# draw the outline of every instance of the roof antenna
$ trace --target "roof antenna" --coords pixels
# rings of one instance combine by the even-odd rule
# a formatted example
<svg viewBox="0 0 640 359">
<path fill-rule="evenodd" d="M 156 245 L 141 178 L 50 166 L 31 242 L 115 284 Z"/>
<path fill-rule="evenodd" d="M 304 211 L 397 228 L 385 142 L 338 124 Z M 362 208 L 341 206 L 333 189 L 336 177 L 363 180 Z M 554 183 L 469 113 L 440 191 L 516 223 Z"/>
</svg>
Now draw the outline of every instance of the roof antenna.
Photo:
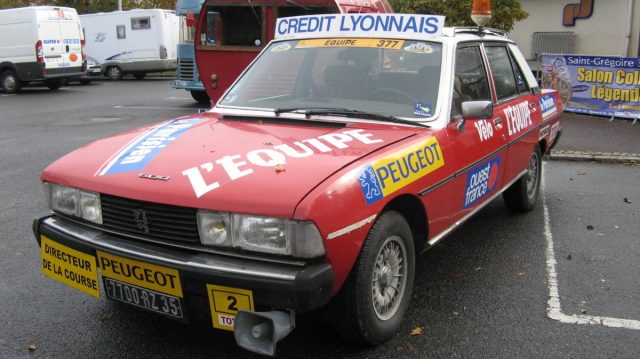
<svg viewBox="0 0 640 359">
<path fill-rule="evenodd" d="M 478 27 L 478 32 L 479 36 L 482 36 L 483 30 L 483 26 L 489 23 L 492 17 L 491 6 L 491 0 L 473 0 L 471 18 Z"/>
</svg>

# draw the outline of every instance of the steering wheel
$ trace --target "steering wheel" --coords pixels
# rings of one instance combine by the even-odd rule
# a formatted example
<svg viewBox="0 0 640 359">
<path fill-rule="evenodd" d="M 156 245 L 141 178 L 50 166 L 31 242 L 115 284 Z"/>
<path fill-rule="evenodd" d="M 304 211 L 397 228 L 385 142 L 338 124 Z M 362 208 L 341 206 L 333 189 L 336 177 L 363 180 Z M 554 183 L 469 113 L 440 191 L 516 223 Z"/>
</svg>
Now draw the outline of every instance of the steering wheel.
<svg viewBox="0 0 640 359">
<path fill-rule="evenodd" d="M 383 88 L 378 88 L 371 92 L 368 97 L 369 99 L 373 99 L 381 97 L 394 96 L 397 98 L 401 98 L 408 101 L 412 105 L 420 102 L 410 94 L 404 91 L 394 88 L 389 88 L 381 87 Z"/>
</svg>

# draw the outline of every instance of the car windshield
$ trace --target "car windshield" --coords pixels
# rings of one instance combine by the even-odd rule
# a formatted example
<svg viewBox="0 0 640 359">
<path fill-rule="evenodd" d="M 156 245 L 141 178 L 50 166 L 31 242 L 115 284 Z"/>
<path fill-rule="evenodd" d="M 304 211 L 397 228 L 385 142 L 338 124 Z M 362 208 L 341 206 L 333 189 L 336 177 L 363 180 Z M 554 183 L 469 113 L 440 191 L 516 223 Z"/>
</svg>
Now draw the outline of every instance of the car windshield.
<svg viewBox="0 0 640 359">
<path fill-rule="evenodd" d="M 225 107 L 295 111 L 319 109 L 347 109 L 417 120 L 426 120 L 433 115 L 437 104 L 442 54 L 442 45 L 436 42 L 383 39 L 355 39 L 336 38 L 273 42 L 221 100 L 219 105 Z"/>
</svg>

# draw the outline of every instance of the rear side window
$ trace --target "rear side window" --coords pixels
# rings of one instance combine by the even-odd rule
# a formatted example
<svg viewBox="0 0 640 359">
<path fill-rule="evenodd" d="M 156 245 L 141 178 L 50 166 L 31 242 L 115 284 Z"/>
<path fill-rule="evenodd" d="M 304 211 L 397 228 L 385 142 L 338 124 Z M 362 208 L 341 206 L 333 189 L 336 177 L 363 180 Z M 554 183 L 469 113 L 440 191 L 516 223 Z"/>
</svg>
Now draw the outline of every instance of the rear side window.
<svg viewBox="0 0 640 359">
<path fill-rule="evenodd" d="M 135 30 L 150 29 L 150 17 L 133 17 L 135 18 L 131 18 L 131 26 L 132 30 Z"/>
<path fill-rule="evenodd" d="M 487 46 L 486 51 L 490 67 L 492 72 L 497 98 L 501 100 L 517 96 L 522 93 L 529 91 L 527 84 L 521 71 L 512 58 L 507 48 L 502 46 Z"/>
</svg>

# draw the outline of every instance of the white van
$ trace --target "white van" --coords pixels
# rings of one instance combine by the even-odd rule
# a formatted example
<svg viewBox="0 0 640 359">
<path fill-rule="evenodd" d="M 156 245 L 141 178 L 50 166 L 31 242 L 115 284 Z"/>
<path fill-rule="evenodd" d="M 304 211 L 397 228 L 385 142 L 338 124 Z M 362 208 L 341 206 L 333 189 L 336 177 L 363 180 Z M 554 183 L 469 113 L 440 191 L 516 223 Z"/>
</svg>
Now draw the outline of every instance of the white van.
<svg viewBox="0 0 640 359">
<path fill-rule="evenodd" d="M 40 6 L 0 10 L 0 85 L 5 92 L 12 93 L 19 92 L 23 85 L 32 82 L 45 82 L 50 89 L 56 89 L 60 87 L 64 78 L 75 77 L 83 75 L 85 70 L 85 56 L 83 50 L 83 36 L 79 18 L 75 9 L 66 7 Z"/>
<path fill-rule="evenodd" d="M 178 21 L 175 11 L 159 9 L 135 9 L 137 10 L 119 11 L 107 13 L 86 14 L 80 16 L 84 28 L 87 54 L 102 64 L 103 74 L 113 80 L 118 80 L 128 73 L 132 74 L 138 79 L 142 79 L 149 72 L 175 70 L 177 61 Z"/>
</svg>

